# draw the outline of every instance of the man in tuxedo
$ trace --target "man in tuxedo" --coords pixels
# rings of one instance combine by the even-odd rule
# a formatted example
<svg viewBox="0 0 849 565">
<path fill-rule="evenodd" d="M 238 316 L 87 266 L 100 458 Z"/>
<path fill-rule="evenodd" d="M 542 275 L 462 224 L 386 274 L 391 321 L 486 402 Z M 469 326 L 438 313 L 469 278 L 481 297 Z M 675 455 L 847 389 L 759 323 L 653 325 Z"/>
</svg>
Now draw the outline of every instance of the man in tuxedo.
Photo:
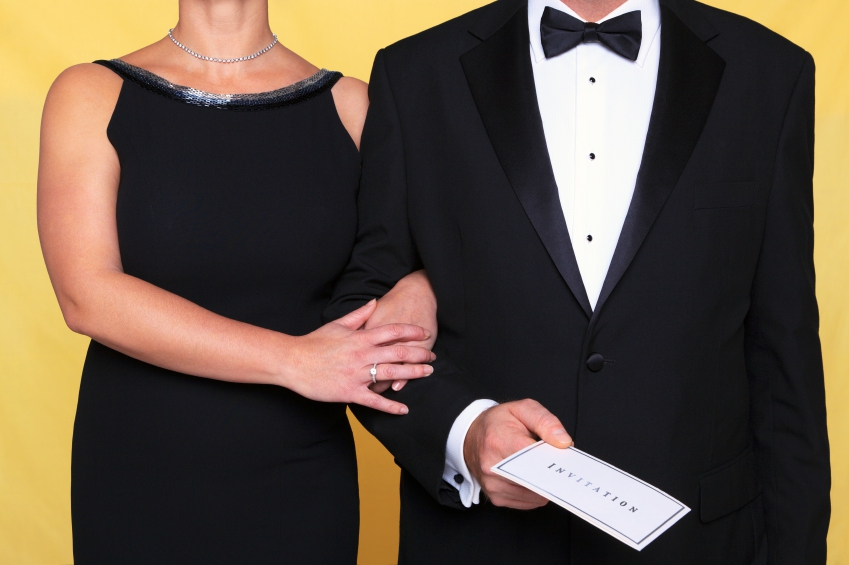
<svg viewBox="0 0 849 565">
<path fill-rule="evenodd" d="M 752 21 L 688 0 L 501 0 L 384 49 L 377 56 L 370 85 L 371 107 L 362 140 L 363 171 L 358 244 L 328 314 L 336 317 L 373 296 L 381 296 L 410 271 L 426 268 L 438 302 L 439 336 L 434 374 L 392 394 L 411 408 L 402 418 L 358 408 L 357 417 L 393 453 L 402 469 L 400 564 L 468 563 L 651 564 L 825 564 L 830 475 L 813 260 L 813 199 L 814 62 L 808 53 Z M 538 438 L 562 448 L 572 444 L 650 483 L 694 509 L 640 554 L 536 495 L 489 472 L 490 466 Z"/>
</svg>

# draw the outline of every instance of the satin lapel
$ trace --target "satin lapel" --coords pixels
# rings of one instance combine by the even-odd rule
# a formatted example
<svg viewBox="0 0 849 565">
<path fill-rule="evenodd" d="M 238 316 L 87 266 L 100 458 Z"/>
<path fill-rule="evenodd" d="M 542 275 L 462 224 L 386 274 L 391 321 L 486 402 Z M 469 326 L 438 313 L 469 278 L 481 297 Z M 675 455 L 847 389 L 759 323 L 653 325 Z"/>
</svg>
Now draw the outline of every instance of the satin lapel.
<svg viewBox="0 0 849 565">
<path fill-rule="evenodd" d="M 594 313 L 596 317 L 631 263 L 686 166 L 699 139 L 713 104 L 725 67 L 725 61 L 709 47 L 666 5 L 661 5 L 661 50 L 657 88 L 641 166 L 631 204 Z"/>
<path fill-rule="evenodd" d="M 527 215 L 558 270 L 587 315 L 591 316 L 592 312 L 571 244 L 547 147 L 535 89 L 530 57 L 527 11 L 520 8 L 508 21 L 479 45 L 461 57 L 461 62 L 474 99 L 491 142 L 504 171 Z"/>
</svg>

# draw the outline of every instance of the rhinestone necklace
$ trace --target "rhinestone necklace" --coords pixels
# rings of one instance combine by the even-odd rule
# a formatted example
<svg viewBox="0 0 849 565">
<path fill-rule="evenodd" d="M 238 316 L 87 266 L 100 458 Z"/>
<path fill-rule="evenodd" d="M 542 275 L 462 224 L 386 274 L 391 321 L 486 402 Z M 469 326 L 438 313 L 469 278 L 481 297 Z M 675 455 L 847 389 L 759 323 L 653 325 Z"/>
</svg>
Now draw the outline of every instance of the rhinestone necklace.
<svg viewBox="0 0 849 565">
<path fill-rule="evenodd" d="M 169 38 L 173 41 L 173 43 L 191 55 L 204 61 L 220 63 L 235 63 L 250 60 L 262 55 L 274 47 L 278 43 L 278 38 L 276 34 L 273 34 L 273 41 L 267 46 L 261 50 L 251 55 L 238 58 L 225 59 L 209 57 L 201 55 L 193 51 L 178 41 L 173 35 L 173 29 L 170 29 L 168 33 Z"/>
</svg>

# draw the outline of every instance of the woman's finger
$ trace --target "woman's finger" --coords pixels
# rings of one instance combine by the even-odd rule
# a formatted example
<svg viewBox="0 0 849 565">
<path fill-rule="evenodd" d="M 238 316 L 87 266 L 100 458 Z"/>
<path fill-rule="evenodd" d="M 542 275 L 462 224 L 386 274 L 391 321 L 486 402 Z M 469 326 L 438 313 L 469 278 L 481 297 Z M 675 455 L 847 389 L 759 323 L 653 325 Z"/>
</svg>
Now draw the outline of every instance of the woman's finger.
<svg viewBox="0 0 849 565">
<path fill-rule="evenodd" d="M 397 392 L 403 389 L 407 382 L 406 380 L 399 380 L 392 383 L 391 388 L 396 392 Z"/>
<path fill-rule="evenodd" d="M 352 403 L 362 405 L 380 411 L 395 415 L 406 415 L 409 411 L 406 405 L 393 401 L 373 392 L 367 388 L 363 388 L 359 396 L 352 401 Z"/>
<path fill-rule="evenodd" d="M 403 363 L 412 364 L 431 363 L 437 358 L 431 351 L 423 347 L 397 344 L 396 345 L 379 347 L 373 348 L 369 353 L 367 359 L 368 363 L 388 364 Z"/>
<path fill-rule="evenodd" d="M 378 382 L 393 381 L 402 381 L 430 376 L 433 372 L 433 368 L 429 365 L 421 364 L 407 364 L 403 365 L 397 364 L 379 364 L 376 368 L 376 373 L 375 377 Z M 373 367 L 369 367 L 364 370 L 369 374 L 369 378 L 371 378 L 370 372 Z"/>
<path fill-rule="evenodd" d="M 373 345 L 383 345 L 400 342 L 421 341 L 427 340 L 430 336 L 430 332 L 422 327 L 414 325 L 397 323 L 395 324 L 389 324 L 366 330 L 362 332 L 362 337 Z"/>
<path fill-rule="evenodd" d="M 378 394 L 382 394 L 390 388 L 394 391 L 397 392 L 401 391 L 406 385 L 408 381 L 406 380 L 397 380 L 392 382 L 388 381 L 380 381 L 376 384 L 369 385 L 369 388 L 374 392 Z"/>
<path fill-rule="evenodd" d="M 387 381 L 380 381 L 375 384 L 368 384 L 368 388 L 374 392 L 378 394 L 382 394 L 388 390 L 392 384 L 391 382 Z M 400 382 L 406 382 L 405 380 Z"/>
</svg>

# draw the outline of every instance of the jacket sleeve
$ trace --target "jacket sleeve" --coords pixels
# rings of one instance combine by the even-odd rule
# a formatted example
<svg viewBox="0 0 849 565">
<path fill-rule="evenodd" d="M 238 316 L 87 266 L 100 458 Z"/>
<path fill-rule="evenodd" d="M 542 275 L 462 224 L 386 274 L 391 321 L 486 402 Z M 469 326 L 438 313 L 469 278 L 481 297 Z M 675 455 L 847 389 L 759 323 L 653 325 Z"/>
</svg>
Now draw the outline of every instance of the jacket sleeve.
<svg viewBox="0 0 849 565">
<path fill-rule="evenodd" d="M 767 207 L 763 239 L 752 291 L 750 312 L 746 322 L 746 360 L 751 392 L 751 414 L 760 476 L 763 488 L 770 565 L 826 564 L 826 538 L 830 514 L 830 472 L 822 357 L 819 336 L 819 317 L 815 291 L 813 232 L 814 61 L 807 55 L 791 97 L 780 136 L 772 185 Z"/>
<path fill-rule="evenodd" d="M 404 144 L 402 129 L 385 63 L 385 52 L 381 51 L 376 58 L 369 86 L 370 106 L 361 141 L 363 167 L 358 203 L 358 236 L 348 267 L 336 285 L 332 300 L 325 313 L 326 320 L 339 318 L 372 298 L 384 296 L 402 277 L 423 267 L 409 227 Z M 456 417 L 477 398 L 462 372 L 450 362 L 438 341 L 434 349 L 438 359 L 433 363 L 434 373 L 426 378 L 412 381 L 400 392 L 387 391 L 386 395 L 407 405 L 411 411 L 406 416 L 394 416 L 359 406 L 350 407 L 359 420 L 393 454 L 398 464 L 410 473 L 441 503 L 462 509 L 457 491 L 442 480 L 447 438 Z"/>
</svg>

